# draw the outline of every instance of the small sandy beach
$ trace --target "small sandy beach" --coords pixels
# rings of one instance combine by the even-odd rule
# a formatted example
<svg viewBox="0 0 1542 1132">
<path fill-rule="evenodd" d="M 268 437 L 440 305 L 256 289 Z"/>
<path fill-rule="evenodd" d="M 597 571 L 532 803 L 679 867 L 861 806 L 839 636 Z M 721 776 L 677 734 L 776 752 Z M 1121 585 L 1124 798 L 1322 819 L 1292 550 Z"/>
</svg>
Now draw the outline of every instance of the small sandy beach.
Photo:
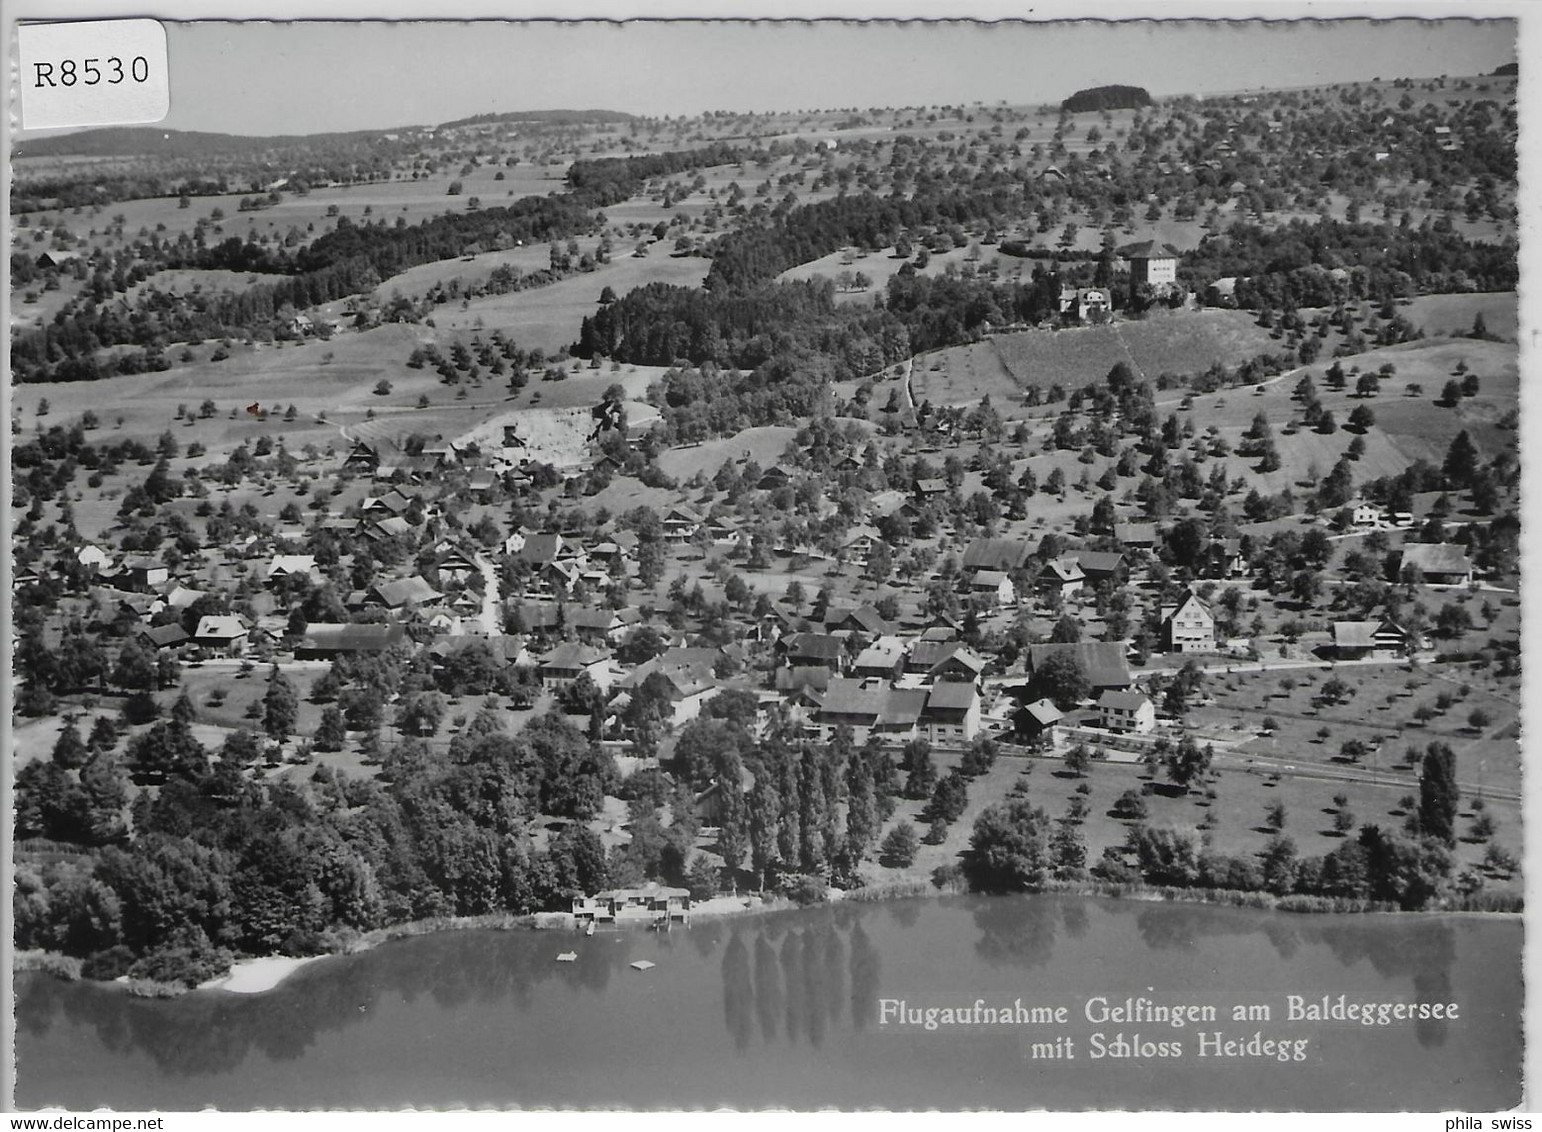
<svg viewBox="0 0 1542 1132">
<path fill-rule="evenodd" d="M 198 989 L 218 989 L 240 994 L 252 994 L 264 992 L 275 987 L 296 970 L 325 956 L 299 957 L 271 956 L 237 961 L 228 975 L 200 984 Z"/>
</svg>

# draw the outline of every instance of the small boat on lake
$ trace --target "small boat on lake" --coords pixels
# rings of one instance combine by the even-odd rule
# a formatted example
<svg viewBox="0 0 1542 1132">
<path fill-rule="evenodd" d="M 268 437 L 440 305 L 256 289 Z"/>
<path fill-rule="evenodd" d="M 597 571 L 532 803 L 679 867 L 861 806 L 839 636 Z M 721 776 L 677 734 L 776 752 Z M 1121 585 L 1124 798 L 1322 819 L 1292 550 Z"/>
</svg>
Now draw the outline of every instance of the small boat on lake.
<svg viewBox="0 0 1542 1132">
<path fill-rule="evenodd" d="M 631 963 L 630 966 L 635 969 L 641 971 L 645 971 L 653 968 L 657 965 L 647 960 L 639 960 Z"/>
<path fill-rule="evenodd" d="M 561 953 L 555 958 L 559 962 L 575 962 L 577 958 L 577 953 L 572 951 Z"/>
</svg>

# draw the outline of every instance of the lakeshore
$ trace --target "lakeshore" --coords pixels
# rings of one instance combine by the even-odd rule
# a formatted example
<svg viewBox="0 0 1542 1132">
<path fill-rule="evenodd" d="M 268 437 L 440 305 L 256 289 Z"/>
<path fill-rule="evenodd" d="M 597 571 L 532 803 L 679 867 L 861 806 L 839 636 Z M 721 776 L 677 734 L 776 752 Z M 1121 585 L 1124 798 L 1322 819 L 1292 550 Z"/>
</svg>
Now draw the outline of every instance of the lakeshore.
<svg viewBox="0 0 1542 1132">
<path fill-rule="evenodd" d="M 670 1108 L 719 1107 L 1045 1108 L 1299 1106 L 1495 1107 L 1518 1086 L 1519 921 L 1513 916 L 1287 915 L 1261 908 L 1045 894 L 1029 900 L 959 896 L 832 903 L 696 921 L 688 932 L 606 930 L 589 939 L 561 930 L 433 930 L 358 954 L 332 956 L 261 994 L 189 994 L 173 1003 L 136 997 L 96 984 L 22 976 L 17 991 L 19 1105 L 199 1108 L 461 1106 Z M 1286 1068 L 1242 1058 L 1219 1075 L 1183 1031 L 1184 1056 L 1166 1059 L 1159 1074 L 1138 1057 L 1082 1062 L 1099 1040 L 1116 1049 L 1119 1024 L 1086 1020 L 1077 1006 L 1093 997 L 1213 1004 L 1226 1038 L 1299 1042 L 1308 1059 Z M 936 1032 L 881 1024 L 882 1001 L 1013 1003 L 1016 999 L 1068 1010 L 1055 1034 L 979 1026 Z M 1460 1002 L 1461 1018 L 1346 1028 L 1288 1018 L 1290 995 L 1316 1002 L 1325 994 L 1359 1002 Z M 1237 1003 L 1268 1004 L 1277 1016 L 1238 1031 L 1226 1025 Z M 1065 1040 L 1078 1050 L 1074 1064 L 1034 1060 L 1031 1043 Z M 659 1040 L 662 1010 L 670 1039 Z"/>
<path fill-rule="evenodd" d="M 196 988 L 124 977 L 106 982 L 82 978 L 79 960 L 53 952 L 31 950 L 16 954 L 16 971 L 39 971 L 66 981 L 124 988 L 141 997 L 173 998 L 196 991 L 220 990 L 243 995 L 259 995 L 278 989 L 294 974 L 320 960 L 369 952 L 388 942 L 443 933 L 485 931 L 578 932 L 582 927 L 571 912 L 541 912 L 526 914 L 509 913 L 412 921 L 375 929 L 346 939 L 336 951 L 310 956 L 261 956 L 236 959 L 227 973 L 199 984 Z M 1469 917 L 1495 919 L 1519 918 L 1523 913 L 1521 906 L 1500 908 L 1452 907 L 1412 911 L 1370 901 L 1292 896 L 1282 898 L 1267 892 L 1207 889 L 1115 883 L 1087 879 L 1073 882 L 1051 882 L 1040 891 L 986 896 L 991 901 L 1006 901 L 1028 897 L 1085 897 L 1143 904 L 1184 904 L 1231 907 L 1309 915 L 1382 916 L 1413 919 Z M 825 903 L 867 904 L 933 900 L 968 894 L 960 887 L 904 880 L 848 890 L 829 888 Z M 757 916 L 794 910 L 799 906 L 784 897 L 749 894 L 717 896 L 692 905 L 691 918 L 708 921 Z M 646 927 L 639 925 L 604 928 L 605 935 L 640 933 Z"/>
</svg>

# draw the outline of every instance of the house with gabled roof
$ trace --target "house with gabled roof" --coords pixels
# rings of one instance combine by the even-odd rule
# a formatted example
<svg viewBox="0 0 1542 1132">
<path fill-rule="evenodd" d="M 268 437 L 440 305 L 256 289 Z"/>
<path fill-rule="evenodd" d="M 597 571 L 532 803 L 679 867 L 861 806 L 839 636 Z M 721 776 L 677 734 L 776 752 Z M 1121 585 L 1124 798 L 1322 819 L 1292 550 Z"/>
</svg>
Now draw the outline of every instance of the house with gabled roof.
<svg viewBox="0 0 1542 1132">
<path fill-rule="evenodd" d="M 773 491 L 789 484 L 792 479 L 791 474 L 784 468 L 779 465 L 772 465 L 763 471 L 755 486 L 758 490 Z"/>
<path fill-rule="evenodd" d="M 341 655 L 357 655 L 378 653 L 407 642 L 405 628 L 399 623 L 318 623 L 309 624 L 294 653 L 296 660 L 329 660 Z"/>
<path fill-rule="evenodd" d="M 663 537 L 665 542 L 678 544 L 690 541 L 702 524 L 702 518 L 694 511 L 683 506 L 675 506 L 670 508 L 662 518 Z"/>
<path fill-rule="evenodd" d="M 855 659 L 852 666 L 853 675 L 858 678 L 874 678 L 884 680 L 898 679 L 904 669 L 906 646 L 901 638 L 894 636 L 880 636 L 869 644 Z"/>
<path fill-rule="evenodd" d="M 1010 606 L 1016 604 L 1017 598 L 1016 588 L 1009 574 L 995 570 L 979 570 L 969 577 L 966 583 L 966 592 L 971 596 L 984 597 L 992 606 Z"/>
<path fill-rule="evenodd" d="M 514 556 L 533 567 L 541 567 L 564 556 L 564 552 L 568 549 L 562 535 L 554 532 L 542 532 L 526 535 L 520 547 L 514 552 Z"/>
<path fill-rule="evenodd" d="M 1129 688 L 1133 682 L 1126 654 L 1126 646 L 1121 642 L 1084 642 L 1029 645 L 1026 669 L 1030 675 L 1050 657 L 1067 653 L 1075 658 L 1095 691 L 1110 688 L 1120 690 Z"/>
<path fill-rule="evenodd" d="M 578 607 L 567 610 L 567 625 L 581 641 L 596 644 L 619 644 L 641 621 L 641 611 L 634 607 L 619 609 Z"/>
<path fill-rule="evenodd" d="M 89 544 L 80 548 L 74 558 L 80 565 L 93 574 L 102 573 L 110 564 L 112 559 L 110 553 L 101 547 L 94 544 Z"/>
<path fill-rule="evenodd" d="M 1127 550 L 1150 550 L 1154 548 L 1157 537 L 1157 529 L 1155 523 L 1116 523 L 1114 529 L 1114 538 Z"/>
<path fill-rule="evenodd" d="M 924 503 L 938 498 L 947 494 L 948 488 L 947 481 L 939 477 L 928 477 L 915 480 L 914 494 L 917 499 Z"/>
<path fill-rule="evenodd" d="M 160 588 L 168 582 L 170 575 L 169 567 L 158 558 L 137 555 L 126 557 L 123 561 L 114 580 L 118 588 L 143 592 Z"/>
<path fill-rule="evenodd" d="M 1066 555 L 1075 560 L 1081 569 L 1087 583 L 1094 584 L 1105 581 L 1110 581 L 1117 584 L 1122 583 L 1126 575 L 1124 556 L 1120 551 L 1105 551 L 1079 550 Z"/>
<path fill-rule="evenodd" d="M 1462 545 L 1453 543 L 1411 543 L 1404 546 L 1399 566 L 1399 578 L 1405 581 L 1420 576 L 1424 584 L 1435 586 L 1453 586 L 1470 584 L 1473 576 L 1473 566 Z"/>
<path fill-rule="evenodd" d="M 392 611 L 407 610 L 436 601 L 443 595 L 419 575 L 406 578 L 380 583 L 367 590 L 363 602 L 365 606 L 380 606 Z"/>
<path fill-rule="evenodd" d="M 1250 572 L 1250 565 L 1242 550 L 1242 540 L 1236 537 L 1211 539 L 1207 546 L 1201 568 L 1202 573 L 1208 578 L 1227 579 L 1246 577 Z"/>
<path fill-rule="evenodd" d="M 1339 659 L 1398 659 L 1420 647 L 1421 643 L 1414 634 L 1389 618 L 1377 620 L 1335 621 L 1332 627 L 1332 648 L 1334 656 Z"/>
<path fill-rule="evenodd" d="M 873 734 L 886 743 L 902 744 L 916 737 L 916 726 L 924 709 L 926 694 L 924 690 L 896 689 L 881 681 L 848 679 L 832 679 L 824 691 L 817 696 L 818 704 L 811 717 L 823 740 L 829 742 L 840 727 L 850 728 L 854 743 L 861 745 Z"/>
<path fill-rule="evenodd" d="M 824 623 L 826 631 L 832 633 L 847 633 L 873 637 L 883 636 L 892 633 L 895 628 L 871 605 L 865 604 L 854 609 L 832 609 L 828 612 Z"/>
<path fill-rule="evenodd" d="M 973 684 L 980 680 L 986 667 L 986 661 L 961 643 L 954 642 L 949 645 L 948 653 L 927 671 L 927 678 L 934 683 L 957 682 Z"/>
<path fill-rule="evenodd" d="M 189 643 L 193 639 L 178 621 L 158 626 L 143 625 L 136 630 L 136 636 L 147 645 L 156 650 L 168 649 L 175 650 Z"/>
<path fill-rule="evenodd" d="M 778 642 L 784 663 L 791 667 L 810 665 L 821 665 L 836 673 L 845 671 L 847 658 L 844 644 L 840 638 L 830 635 L 811 632 L 796 632 Z"/>
<path fill-rule="evenodd" d="M 380 453 L 376 445 L 368 441 L 358 440 L 353 445 L 343 462 L 343 468 L 372 472 L 380 465 Z"/>
<path fill-rule="evenodd" d="M 1131 293 L 1141 286 L 1147 286 L 1159 294 L 1170 292 L 1177 286 L 1177 271 L 1180 253 L 1172 244 L 1159 244 L 1154 240 L 1146 240 L 1118 248 L 1118 254 L 1129 262 L 1129 270 Z"/>
<path fill-rule="evenodd" d="M 566 641 L 538 659 L 538 669 L 542 687 L 549 689 L 561 689 L 587 673 L 602 690 L 608 688 L 612 680 L 610 665 L 612 655 L 609 649 Z"/>
<path fill-rule="evenodd" d="M 463 584 L 472 576 L 480 573 L 480 569 L 473 555 L 458 548 L 452 548 L 442 554 L 434 566 L 440 585 Z"/>
<path fill-rule="evenodd" d="M 361 512 L 367 515 L 372 515 L 382 512 L 391 515 L 403 515 L 409 510 L 413 500 L 397 489 L 393 488 L 383 495 L 365 498 L 361 505 Z"/>
<path fill-rule="evenodd" d="M 972 541 L 965 551 L 961 565 L 961 572 L 967 576 L 982 570 L 1008 573 L 1022 568 L 1032 554 L 1029 545 L 1025 540 L 1010 538 L 987 538 L 981 537 Z"/>
<path fill-rule="evenodd" d="M 281 579 L 296 575 L 305 577 L 314 584 L 321 582 L 321 574 L 314 555 L 308 554 L 278 554 L 270 562 L 266 572 L 266 579 L 270 585 Z"/>
<path fill-rule="evenodd" d="M 183 585 L 179 582 L 172 582 L 162 595 L 162 607 L 179 611 L 187 608 L 206 595 L 206 591 L 194 589 Z"/>
<path fill-rule="evenodd" d="M 1065 715 L 1052 700 L 1046 697 L 1025 704 L 1012 714 L 1013 729 L 1018 736 L 1030 741 L 1037 741 L 1047 736 L 1052 740 L 1054 727 L 1064 719 Z"/>
<path fill-rule="evenodd" d="M 1177 653 L 1212 652 L 1216 651 L 1215 618 L 1209 606 L 1192 590 L 1176 604 L 1164 605 L 1161 610 L 1162 635 L 1166 651 Z"/>
<path fill-rule="evenodd" d="M 974 682 L 942 681 L 929 688 L 920 721 L 921 734 L 936 748 L 958 748 L 967 745 L 980 730 L 981 701 L 979 691 Z"/>
<path fill-rule="evenodd" d="M 238 656 L 244 654 L 249 638 L 249 627 L 242 616 L 232 615 L 205 615 L 200 619 L 193 635 L 193 645 L 227 656 Z"/>
<path fill-rule="evenodd" d="M 711 664 L 700 660 L 684 662 L 666 660 L 662 655 L 639 665 L 621 680 L 617 687 L 628 693 L 640 687 L 656 675 L 666 688 L 666 696 L 670 705 L 669 723 L 678 726 L 698 717 L 703 705 L 722 690 L 716 678 Z"/>
<path fill-rule="evenodd" d="M 1155 707 L 1149 696 L 1138 692 L 1106 690 L 1096 700 L 1100 726 L 1108 730 L 1141 734 L 1153 732 L 1156 722 Z"/>
<path fill-rule="evenodd" d="M 1064 555 L 1047 561 L 1038 574 L 1035 584 L 1040 593 L 1058 592 L 1062 598 L 1071 596 L 1081 590 L 1085 581 L 1085 574 L 1075 558 Z"/>
<path fill-rule="evenodd" d="M 801 665 L 777 668 L 774 672 L 774 686 L 777 692 L 784 696 L 793 696 L 806 689 L 822 692 L 828 685 L 833 676 L 830 669 L 822 665 Z"/>
<path fill-rule="evenodd" d="M 405 538 L 410 536 L 413 528 L 407 520 L 400 516 L 390 516 L 370 524 L 364 531 L 365 537 L 373 541 L 395 538 Z"/>
</svg>

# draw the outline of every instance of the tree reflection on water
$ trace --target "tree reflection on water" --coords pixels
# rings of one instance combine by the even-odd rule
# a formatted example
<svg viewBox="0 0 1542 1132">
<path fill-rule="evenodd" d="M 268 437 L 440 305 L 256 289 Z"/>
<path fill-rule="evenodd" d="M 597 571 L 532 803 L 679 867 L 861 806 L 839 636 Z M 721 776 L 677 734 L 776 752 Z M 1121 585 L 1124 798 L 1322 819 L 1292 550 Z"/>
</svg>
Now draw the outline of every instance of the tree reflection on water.
<svg viewBox="0 0 1542 1132">
<path fill-rule="evenodd" d="M 581 941 L 562 933 L 472 931 L 440 934 L 389 943 L 370 953 L 323 959 L 260 996 L 201 991 L 175 1000 L 136 999 L 118 989 L 27 974 L 17 978 L 17 1044 L 37 1050 L 59 1025 L 88 1032 L 112 1055 L 147 1057 L 168 1078 L 234 1073 L 252 1056 L 293 1063 L 327 1037 L 389 1017 L 401 1025 L 403 1005 L 429 1003 L 445 1013 L 507 1006 L 517 1026 L 528 1016 L 558 1028 L 579 999 L 608 995 L 622 1013 L 660 998 L 625 999 L 617 989 L 650 986 L 645 994 L 700 1003 L 701 975 L 718 967 L 726 1043 L 714 1020 L 694 1038 L 749 1057 L 771 1048 L 823 1050 L 838 1035 L 873 1034 L 887 967 L 912 985 L 889 988 L 888 994 L 940 993 L 1012 984 L 1013 971 L 1047 972 L 1051 993 L 1074 997 L 1108 963 L 1114 978 L 1183 980 L 1225 956 L 1262 990 L 1305 970 L 1344 976 L 1327 991 L 1377 987 L 1385 995 L 1445 1002 L 1478 989 L 1502 997 L 1520 934 L 1491 923 L 1432 916 L 1312 916 L 1218 907 L 1049 896 L 1013 898 L 964 897 L 876 904 L 847 903 L 694 927 L 682 935 L 616 932 Z M 1416 1025 L 1418 1043 L 1430 1049 L 1446 1044 L 1451 1027 L 1433 1022 Z M 660 959 L 652 985 L 633 979 L 625 966 L 640 954 Z M 577 949 L 577 962 L 557 963 L 557 953 Z M 694 1018 L 682 1012 L 677 1023 L 687 1033 Z"/>
</svg>

